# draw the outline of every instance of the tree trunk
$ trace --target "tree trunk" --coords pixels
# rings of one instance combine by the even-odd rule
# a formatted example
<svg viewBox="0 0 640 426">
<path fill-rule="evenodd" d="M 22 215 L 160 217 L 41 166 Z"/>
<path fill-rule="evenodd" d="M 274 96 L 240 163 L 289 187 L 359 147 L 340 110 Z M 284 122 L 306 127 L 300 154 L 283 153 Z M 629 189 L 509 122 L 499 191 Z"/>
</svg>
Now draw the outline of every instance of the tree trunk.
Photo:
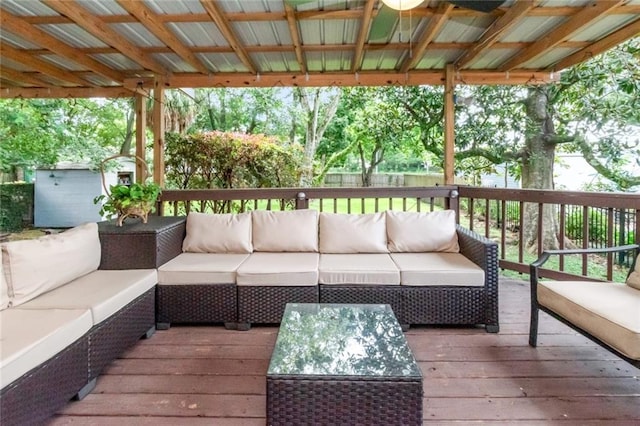
<svg viewBox="0 0 640 426">
<path fill-rule="evenodd" d="M 299 99 L 306 116 L 306 136 L 300 184 L 303 187 L 311 186 L 313 179 L 313 162 L 318 144 L 322 138 L 326 129 L 336 112 L 340 97 L 340 93 L 331 97 L 331 93 L 323 93 L 321 88 L 312 89 L 298 88 L 298 93 Z"/>
<path fill-rule="evenodd" d="M 549 88 L 545 86 L 530 88 L 526 101 L 527 127 L 525 134 L 525 148 L 522 160 L 522 182 L 523 188 L 540 189 L 553 189 L 553 168 L 555 152 L 555 131 L 550 110 L 548 95 Z M 522 236 L 525 248 L 532 252 L 536 252 L 538 247 L 538 222 L 539 210 L 537 204 L 526 203 L 524 207 L 524 225 L 522 229 Z M 545 206 L 542 213 L 542 234 L 541 249 L 555 249 L 559 248 L 558 235 L 558 221 L 556 209 L 552 206 Z"/>
</svg>

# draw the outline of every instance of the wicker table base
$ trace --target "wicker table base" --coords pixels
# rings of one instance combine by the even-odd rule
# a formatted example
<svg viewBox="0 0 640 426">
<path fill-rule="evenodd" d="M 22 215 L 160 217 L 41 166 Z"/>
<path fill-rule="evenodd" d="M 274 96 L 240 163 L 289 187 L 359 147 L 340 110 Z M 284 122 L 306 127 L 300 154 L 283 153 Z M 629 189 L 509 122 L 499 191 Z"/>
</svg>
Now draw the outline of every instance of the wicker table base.
<svg viewBox="0 0 640 426">
<path fill-rule="evenodd" d="M 398 323 L 389 305 L 355 305 L 287 304 L 267 375 L 267 425 L 422 425 L 422 376 Z"/>
</svg>

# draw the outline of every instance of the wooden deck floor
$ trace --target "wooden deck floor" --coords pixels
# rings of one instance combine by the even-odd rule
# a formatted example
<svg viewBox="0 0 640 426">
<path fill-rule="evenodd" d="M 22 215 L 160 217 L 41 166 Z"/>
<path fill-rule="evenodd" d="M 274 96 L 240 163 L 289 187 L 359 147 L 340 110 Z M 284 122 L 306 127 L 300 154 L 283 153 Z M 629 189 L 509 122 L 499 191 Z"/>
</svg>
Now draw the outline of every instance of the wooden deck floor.
<svg viewBox="0 0 640 426">
<path fill-rule="evenodd" d="M 569 424 L 574 425 L 640 425 L 640 371 L 542 313 L 539 348 L 528 347 L 528 283 L 502 280 L 500 290 L 501 333 L 494 335 L 475 329 L 416 327 L 407 332 L 407 338 L 424 374 L 424 423 L 441 425 L 477 423 L 509 425 Z M 111 365 L 99 379 L 96 389 L 82 401 L 72 402 L 51 421 L 51 425 L 87 425 L 265 425 L 265 375 L 277 332 L 277 327 L 258 327 L 246 332 L 229 331 L 217 326 L 177 327 L 156 333 L 151 339 L 143 341 Z"/>
</svg>

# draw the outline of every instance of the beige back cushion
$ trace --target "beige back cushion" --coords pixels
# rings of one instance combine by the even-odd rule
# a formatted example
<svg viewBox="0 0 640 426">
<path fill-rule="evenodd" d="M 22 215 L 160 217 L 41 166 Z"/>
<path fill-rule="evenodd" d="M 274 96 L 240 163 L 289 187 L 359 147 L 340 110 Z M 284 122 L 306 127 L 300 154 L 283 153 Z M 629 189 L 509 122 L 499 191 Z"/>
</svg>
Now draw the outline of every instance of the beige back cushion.
<svg viewBox="0 0 640 426">
<path fill-rule="evenodd" d="M 186 225 L 186 235 L 182 245 L 183 252 L 206 253 L 249 253 L 253 252 L 251 217 L 251 213 L 229 214 L 188 213 Z"/>
<path fill-rule="evenodd" d="M 369 214 L 346 214 L 320 213 L 320 253 L 388 253 L 385 217 L 383 212 Z"/>
<path fill-rule="evenodd" d="M 626 281 L 626 284 L 636 289 L 640 290 L 640 257 L 636 259 L 635 267 L 634 269 L 629 276 Z"/>
<path fill-rule="evenodd" d="M 266 252 L 318 252 L 318 211 L 302 209 L 291 211 L 252 211 L 253 246 L 255 251 Z"/>
<path fill-rule="evenodd" d="M 100 264 L 101 254 L 101 248 L 98 233 L 98 227 L 96 223 L 87 223 L 58 234 L 48 235 L 37 239 L 16 241 L 5 243 L 2 247 L 6 278 L 8 287 L 8 293 L 12 306 L 17 306 L 32 299 L 45 292 L 52 290 L 73 280 L 96 270 Z"/>
<path fill-rule="evenodd" d="M 459 252 L 459 248 L 456 230 L 456 220 L 455 211 L 449 210 L 431 212 L 412 212 L 386 211 L 386 223 L 390 252 Z"/>
</svg>

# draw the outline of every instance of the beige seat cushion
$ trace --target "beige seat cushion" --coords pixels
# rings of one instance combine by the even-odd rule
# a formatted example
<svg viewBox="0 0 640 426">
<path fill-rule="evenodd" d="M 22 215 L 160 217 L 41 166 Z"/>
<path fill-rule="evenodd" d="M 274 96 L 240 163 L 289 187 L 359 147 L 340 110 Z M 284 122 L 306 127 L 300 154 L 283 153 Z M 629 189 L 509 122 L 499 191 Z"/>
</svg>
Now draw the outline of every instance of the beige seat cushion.
<svg viewBox="0 0 640 426">
<path fill-rule="evenodd" d="M 63 286 L 44 294 L 22 305 L 20 309 L 44 309 L 55 308 L 76 309 L 85 308 L 91 310 L 94 325 L 98 324 L 111 316 L 136 298 L 155 286 L 157 282 L 157 271 L 153 269 L 134 269 L 130 270 L 98 270 L 77 279 Z"/>
<path fill-rule="evenodd" d="M 265 253 L 253 252 L 246 261 L 241 264 L 237 271 L 237 286 L 316 286 L 318 282 L 318 253 Z"/>
<path fill-rule="evenodd" d="M 453 286 L 484 286 L 485 277 L 483 269 L 464 256 L 458 253 L 449 253 L 440 252 L 436 253 L 390 253 L 391 257 L 400 270 L 401 285 L 414 286 L 444 285 Z"/>
<path fill-rule="evenodd" d="M 612 283 L 573 281 L 544 281 L 539 283 L 537 294 L 539 303 L 608 344 L 632 359 L 640 360 L 640 291 L 620 283 Z"/>
<path fill-rule="evenodd" d="M 158 268 L 158 285 L 210 284 L 235 284 L 236 280 L 236 272 L 238 268 L 249 256 L 249 254 L 219 253 L 183 253 Z"/>
<path fill-rule="evenodd" d="M 429 212 L 416 212 L 386 211 L 386 224 L 388 239 L 389 252 L 459 252 L 459 247 L 456 229 L 456 213 L 452 210 Z"/>
<path fill-rule="evenodd" d="M 320 258 L 319 273 L 319 283 L 329 285 L 352 284 L 381 285 L 396 285 L 400 284 L 400 272 L 388 254 L 376 253 L 370 254 L 321 254 Z"/>
<path fill-rule="evenodd" d="M 267 252 L 318 252 L 318 211 L 302 209 L 291 211 L 252 211 L 252 218 L 253 245 L 254 251 Z"/>
<path fill-rule="evenodd" d="M 632 271 L 626 281 L 626 284 L 634 288 L 635 289 L 640 290 L 640 258 L 637 258 L 636 261 L 634 270 Z"/>
<path fill-rule="evenodd" d="M 339 214 L 322 212 L 319 219 L 320 253 L 388 253 L 385 216 L 382 212 L 371 214 Z"/>
<path fill-rule="evenodd" d="M 17 308 L 0 311 L 0 388 L 5 387 L 29 371 L 57 354 L 87 333 L 93 325 L 91 313 L 88 309 L 80 309 L 76 310 L 66 309 L 36 310 Z"/>
<path fill-rule="evenodd" d="M 49 291 L 96 270 L 100 264 L 101 254 L 101 248 L 98 233 L 98 227 L 96 223 L 88 223 L 58 234 L 48 235 L 37 239 L 8 242 L 2 245 L 4 268 L 8 287 L 8 293 L 12 306 L 17 306 L 30 300 L 45 292 Z"/>
<path fill-rule="evenodd" d="M 186 227 L 186 234 L 182 248 L 184 252 L 207 253 L 249 253 L 253 252 L 252 241 L 252 226 L 250 213 L 230 214 L 208 214 L 193 212 L 187 216 Z"/>
</svg>

